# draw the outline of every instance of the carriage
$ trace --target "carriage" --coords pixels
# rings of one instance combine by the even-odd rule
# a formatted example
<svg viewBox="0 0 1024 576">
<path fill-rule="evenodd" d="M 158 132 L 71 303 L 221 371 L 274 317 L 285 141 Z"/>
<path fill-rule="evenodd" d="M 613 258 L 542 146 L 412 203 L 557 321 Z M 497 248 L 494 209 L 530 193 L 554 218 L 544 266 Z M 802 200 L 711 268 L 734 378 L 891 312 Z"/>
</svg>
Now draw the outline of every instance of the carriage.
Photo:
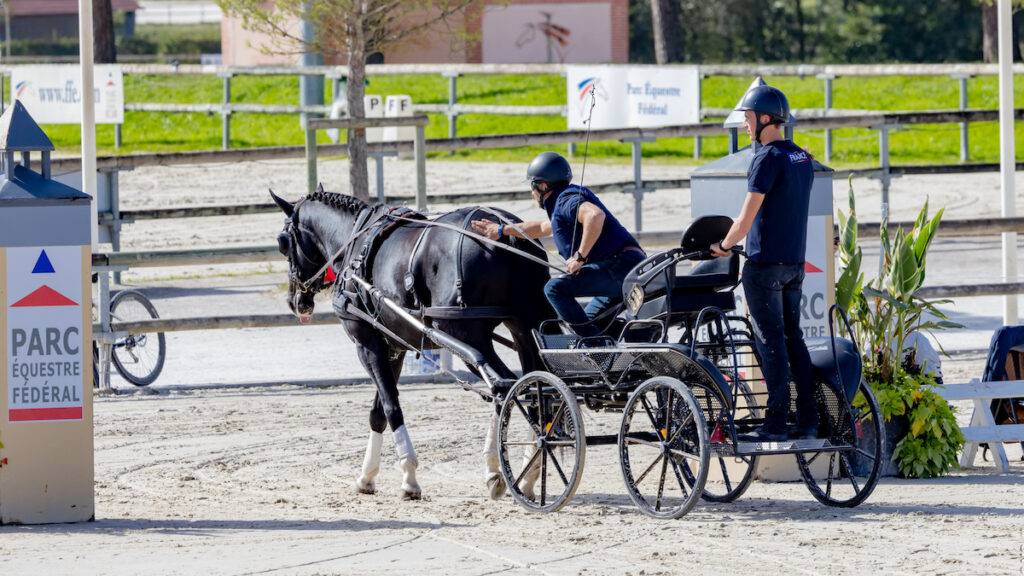
<svg viewBox="0 0 1024 576">
<path fill-rule="evenodd" d="M 417 349 L 378 320 L 383 309 L 422 336 L 421 343 L 447 348 L 483 379 L 482 386 L 465 386 L 499 405 L 496 424 L 498 471 L 516 502 L 538 513 L 558 510 L 571 500 L 581 480 L 588 446 L 616 445 L 626 490 L 643 513 L 660 518 L 679 518 L 701 501 L 732 502 L 747 490 L 763 456 L 794 455 L 801 477 L 816 499 L 829 506 L 854 507 L 871 495 L 879 476 L 884 440 L 881 413 L 873 394 L 862 379 L 860 354 L 843 311 L 834 305 L 829 312 L 829 338 L 807 339 L 815 376 L 814 395 L 819 425 L 814 438 L 777 442 L 749 441 L 743 437 L 761 423 L 767 397 L 760 374 L 760 361 L 751 323 L 736 311 L 740 251 L 724 258 L 712 258 L 707 247 L 724 238 L 733 221 L 725 216 L 707 216 L 695 220 L 685 232 L 679 247 L 645 259 L 627 276 L 618 315 L 601 337 L 580 337 L 556 321 L 546 321 L 532 332 L 544 369 L 515 378 L 502 377 L 482 350 L 432 325 L 427 315 L 404 307 L 363 276 L 358 265 L 345 266 L 343 277 L 377 313 L 359 313 L 359 319 L 410 350 Z M 545 260 L 443 221 L 415 219 L 387 212 L 378 222 L 411 222 L 448 229 L 545 265 Z M 309 280 L 291 279 L 299 298 L 322 288 L 321 273 L 367 229 L 359 224 L 367 211 L 360 209 L 352 237 Z M 619 433 L 587 435 L 581 409 L 621 414 Z M 289 218 L 282 250 L 301 243 Z M 679 273 L 680 265 L 693 261 L 698 264 L 688 273 Z M 461 216 L 465 224 L 478 209 L 471 209 Z M 849 338 L 836 336 L 837 322 Z M 795 420 L 795 402 L 791 402 L 789 420 Z M 291 217 L 292 205 L 282 206 Z M 372 232 L 365 244 L 375 243 Z"/>
<path fill-rule="evenodd" d="M 828 506 L 854 507 L 870 496 L 879 476 L 884 441 L 881 414 L 875 397 L 861 377 L 860 355 L 843 312 L 833 305 L 829 315 L 830 337 L 807 340 L 814 369 L 819 426 L 817 438 L 778 442 L 746 442 L 742 436 L 760 424 L 767 394 L 759 375 L 759 358 L 750 322 L 736 313 L 735 287 L 739 284 L 739 253 L 713 260 L 706 248 L 726 235 L 732 220 L 714 216 L 697 219 L 684 234 L 680 247 L 650 257 L 635 268 L 625 282 L 622 314 L 612 336 L 580 338 L 551 320 L 534 334 L 547 370 L 527 373 L 502 394 L 498 435 L 501 473 L 515 501 L 531 511 L 555 512 L 571 500 L 582 477 L 588 446 L 616 445 L 624 484 L 632 501 L 645 514 L 660 518 L 679 518 L 702 500 L 727 503 L 740 497 L 754 478 L 759 458 L 770 455 L 794 455 L 802 478 L 815 498 Z M 587 435 L 581 410 L 586 409 L 622 414 L 618 434 Z M 678 275 L 678 264 L 704 260 L 688 274 Z M 836 321 L 851 338 L 835 336 Z M 791 402 L 790 422 L 795 418 L 795 402 Z"/>
</svg>

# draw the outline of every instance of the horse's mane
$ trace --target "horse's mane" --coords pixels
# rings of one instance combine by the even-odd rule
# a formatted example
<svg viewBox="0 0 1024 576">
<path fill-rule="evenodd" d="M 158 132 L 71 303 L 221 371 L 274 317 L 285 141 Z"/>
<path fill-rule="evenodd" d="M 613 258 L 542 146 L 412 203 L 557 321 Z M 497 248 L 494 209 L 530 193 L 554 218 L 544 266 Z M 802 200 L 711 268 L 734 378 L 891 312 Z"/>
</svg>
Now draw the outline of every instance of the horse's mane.
<svg viewBox="0 0 1024 576">
<path fill-rule="evenodd" d="M 307 196 L 307 200 L 317 201 L 334 208 L 342 210 L 354 215 L 359 213 L 363 209 L 369 206 L 367 203 L 353 196 L 339 193 L 317 190 Z"/>
</svg>

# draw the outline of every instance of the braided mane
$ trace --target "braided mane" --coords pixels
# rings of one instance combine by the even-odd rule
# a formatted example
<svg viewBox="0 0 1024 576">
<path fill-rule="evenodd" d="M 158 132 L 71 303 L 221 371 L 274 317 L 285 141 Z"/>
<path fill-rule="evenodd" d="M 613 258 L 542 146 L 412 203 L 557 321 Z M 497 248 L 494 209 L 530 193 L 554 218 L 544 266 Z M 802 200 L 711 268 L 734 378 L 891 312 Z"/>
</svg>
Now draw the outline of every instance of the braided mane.
<svg viewBox="0 0 1024 576">
<path fill-rule="evenodd" d="M 368 204 L 353 196 L 339 193 L 318 190 L 307 196 L 307 199 L 320 202 L 331 207 L 342 210 L 354 215 L 359 213 L 363 209 L 369 206 Z"/>
</svg>

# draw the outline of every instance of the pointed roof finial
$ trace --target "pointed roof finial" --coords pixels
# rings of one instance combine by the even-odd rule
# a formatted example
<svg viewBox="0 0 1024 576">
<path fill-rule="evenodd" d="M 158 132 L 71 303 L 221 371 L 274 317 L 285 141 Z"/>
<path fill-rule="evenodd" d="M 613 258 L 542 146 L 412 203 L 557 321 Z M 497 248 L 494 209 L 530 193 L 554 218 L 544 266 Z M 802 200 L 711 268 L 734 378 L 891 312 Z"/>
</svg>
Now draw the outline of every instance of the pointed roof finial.
<svg viewBox="0 0 1024 576">
<path fill-rule="evenodd" d="M 54 151 L 53 143 L 31 116 L 23 104 L 16 99 L 13 104 L 0 117 L 0 150 L 21 151 Z"/>
</svg>

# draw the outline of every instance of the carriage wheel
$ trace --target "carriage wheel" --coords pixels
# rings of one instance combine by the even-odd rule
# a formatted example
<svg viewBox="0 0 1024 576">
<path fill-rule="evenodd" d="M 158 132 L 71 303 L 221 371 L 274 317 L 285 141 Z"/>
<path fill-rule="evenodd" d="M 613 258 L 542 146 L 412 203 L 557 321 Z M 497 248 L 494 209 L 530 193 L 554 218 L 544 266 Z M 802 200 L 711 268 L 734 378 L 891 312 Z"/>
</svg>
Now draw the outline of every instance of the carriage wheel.
<svg viewBox="0 0 1024 576">
<path fill-rule="evenodd" d="M 830 441 L 834 444 L 848 444 L 849 449 L 832 452 L 805 453 L 796 455 L 802 477 L 809 490 L 818 501 L 829 506 L 850 508 L 859 505 L 871 494 L 876 485 L 881 471 L 884 434 L 881 412 L 874 394 L 862 379 L 854 404 L 840 430 L 833 431 L 830 435 Z M 814 477 L 812 465 L 819 461 L 826 462 L 825 479 L 819 480 Z"/>
<path fill-rule="evenodd" d="M 502 407 L 499 420 L 499 460 L 502 475 L 515 501 L 528 510 L 539 512 L 551 512 L 559 510 L 573 497 L 581 479 L 585 461 L 586 441 L 582 416 L 576 397 L 564 382 L 548 372 L 533 372 L 524 376 L 513 385 Z"/>
<path fill-rule="evenodd" d="M 722 503 L 732 502 L 743 495 L 753 481 L 758 461 L 757 455 L 716 455 L 712 456 L 707 480 L 703 492 L 703 498 L 708 501 Z M 741 430 L 752 427 L 761 414 L 755 398 L 746 382 L 737 380 L 735 407 L 733 414 L 734 425 Z M 724 429 L 726 422 L 718 422 L 711 433 L 711 441 L 718 443 L 731 443 L 728 430 Z M 727 377 L 731 377 L 728 373 L 724 373 Z"/>
<path fill-rule="evenodd" d="M 690 390 L 681 381 L 668 377 L 654 377 L 641 384 L 629 398 L 623 412 L 623 417 L 618 439 L 621 470 L 630 498 L 647 515 L 659 518 L 679 518 L 691 510 L 700 498 L 709 469 L 709 447 L 706 420 Z"/>
</svg>

